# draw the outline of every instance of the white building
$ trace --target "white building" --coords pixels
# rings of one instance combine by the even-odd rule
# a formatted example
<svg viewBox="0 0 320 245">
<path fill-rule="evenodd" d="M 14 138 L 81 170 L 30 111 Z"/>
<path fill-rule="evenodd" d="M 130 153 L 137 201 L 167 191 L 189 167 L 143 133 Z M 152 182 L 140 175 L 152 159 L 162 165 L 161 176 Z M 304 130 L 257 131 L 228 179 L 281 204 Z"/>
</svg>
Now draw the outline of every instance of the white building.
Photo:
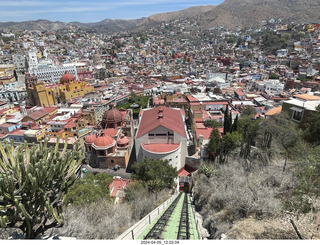
<svg viewBox="0 0 320 245">
<path fill-rule="evenodd" d="M 215 72 L 207 71 L 206 76 L 206 80 L 208 80 L 218 78 L 224 79 L 225 81 L 229 81 L 229 83 L 232 79 L 232 74 L 225 73 L 219 72 Z"/>
<path fill-rule="evenodd" d="M 78 78 L 76 66 L 57 66 L 59 67 L 55 67 L 39 68 L 29 69 L 29 72 L 31 76 L 33 75 L 37 76 L 38 80 L 40 81 L 52 83 L 56 83 L 59 82 L 63 74 L 65 74 L 65 73 L 67 70 L 69 74 L 72 74 L 78 81 Z"/>
<path fill-rule="evenodd" d="M 265 92 L 268 94 L 273 93 L 271 94 L 277 95 L 281 94 L 283 92 L 284 88 L 284 84 L 280 82 L 280 81 L 276 79 L 271 79 L 273 80 L 268 80 L 262 81 L 258 83 L 256 83 L 256 88 L 258 91 Z"/>
<path fill-rule="evenodd" d="M 185 165 L 185 158 L 187 155 L 187 138 L 186 127 L 184 121 L 184 115 L 180 109 L 170 108 L 162 106 L 150 109 L 143 110 L 135 141 L 137 163 L 141 162 L 145 158 L 150 158 L 156 160 L 160 159 L 163 160 L 168 160 L 170 165 L 174 167 L 178 170 Z"/>
<path fill-rule="evenodd" d="M 36 69 L 38 65 L 38 59 L 36 51 L 30 51 L 29 54 L 29 70 L 32 69 Z"/>
<path fill-rule="evenodd" d="M 288 49 L 281 49 L 276 51 L 277 53 L 277 57 L 282 58 L 283 57 L 287 57 L 288 53 Z"/>
</svg>

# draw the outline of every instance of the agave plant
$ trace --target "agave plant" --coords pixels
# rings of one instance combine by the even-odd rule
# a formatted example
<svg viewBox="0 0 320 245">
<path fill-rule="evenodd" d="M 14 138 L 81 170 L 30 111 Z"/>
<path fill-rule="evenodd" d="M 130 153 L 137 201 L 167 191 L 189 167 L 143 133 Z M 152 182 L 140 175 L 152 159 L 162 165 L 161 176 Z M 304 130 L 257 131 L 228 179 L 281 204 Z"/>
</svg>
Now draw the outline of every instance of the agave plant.
<svg viewBox="0 0 320 245">
<path fill-rule="evenodd" d="M 13 142 L 9 142 L 0 143 L 0 227 L 7 228 L 13 227 L 21 229 L 26 239 L 33 239 L 50 228 L 62 226 L 64 221 L 63 206 L 63 199 L 68 189 L 78 178 L 80 174 L 82 156 L 82 152 L 77 144 L 73 151 L 67 151 L 67 138 L 62 152 L 59 152 L 59 138 L 58 137 L 55 147 L 48 147 L 47 141 L 42 142 L 38 145 L 33 144 L 30 149 L 26 141 L 22 144 L 15 148 Z"/>
</svg>

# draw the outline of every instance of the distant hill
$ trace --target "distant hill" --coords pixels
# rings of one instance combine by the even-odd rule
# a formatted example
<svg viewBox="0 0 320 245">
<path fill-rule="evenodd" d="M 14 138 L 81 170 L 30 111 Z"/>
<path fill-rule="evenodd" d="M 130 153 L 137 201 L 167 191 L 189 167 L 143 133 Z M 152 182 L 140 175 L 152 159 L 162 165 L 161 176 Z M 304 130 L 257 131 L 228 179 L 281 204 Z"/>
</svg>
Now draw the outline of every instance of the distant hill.
<svg viewBox="0 0 320 245">
<path fill-rule="evenodd" d="M 213 5 L 209 5 L 205 6 L 198 6 L 192 7 L 179 11 L 170 12 L 166 13 L 161 13 L 153 15 L 146 19 L 152 20 L 158 22 L 165 22 L 180 18 L 186 18 L 195 16 L 200 14 L 205 13 L 209 11 L 214 9 L 217 6 Z"/>
<path fill-rule="evenodd" d="M 15 31 L 22 30 L 41 30 L 39 31 L 46 30 L 52 30 L 56 31 L 57 30 L 66 28 L 70 26 L 72 24 L 68 23 L 60 22 L 58 21 L 54 22 L 46 20 L 34 20 L 36 21 L 31 20 L 33 21 L 15 22 L 8 22 L 0 23 L 0 29 L 7 29 Z"/>
<path fill-rule="evenodd" d="M 90 23 L 82 23 L 78 22 L 66 23 L 57 21 L 53 22 L 45 20 L 41 20 L 21 22 L 14 22 L 0 23 L 0 29 L 21 30 L 57 30 L 67 28 L 71 26 L 75 26 L 83 28 L 90 28 L 90 31 L 102 31 L 113 32 L 130 30 L 131 31 L 146 29 L 155 27 L 161 23 L 183 19 L 192 21 L 196 20 L 198 25 L 202 28 L 207 29 L 221 26 L 231 28 L 231 29 L 257 26 L 262 21 L 273 19 L 277 20 L 281 19 L 283 23 L 301 23 L 320 22 L 320 0 L 226 0 L 219 5 L 197 6 L 188 8 L 183 10 L 166 13 L 160 13 L 144 18 L 130 20 L 114 19 L 116 20 L 106 19 L 100 22 Z"/>
<path fill-rule="evenodd" d="M 285 23 L 299 23 L 320 22 L 320 0 L 246 0 L 225 0 L 225 1 L 212 10 L 200 15 L 199 23 L 204 28 L 210 28 L 220 26 L 228 27 L 233 29 L 237 27 L 241 28 L 246 27 L 253 27 L 258 25 L 261 21 L 273 19 L 280 19 Z"/>
</svg>

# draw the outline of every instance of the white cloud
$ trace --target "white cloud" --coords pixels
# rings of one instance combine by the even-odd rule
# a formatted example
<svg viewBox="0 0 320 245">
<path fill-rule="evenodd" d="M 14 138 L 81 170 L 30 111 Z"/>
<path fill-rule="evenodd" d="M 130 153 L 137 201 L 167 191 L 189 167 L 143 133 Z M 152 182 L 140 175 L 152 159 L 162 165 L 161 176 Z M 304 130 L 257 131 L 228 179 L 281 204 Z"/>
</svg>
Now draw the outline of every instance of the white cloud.
<svg viewBox="0 0 320 245">
<path fill-rule="evenodd" d="M 45 0 L 41 1 L 37 0 L 25 1 L 27 0 L 18 1 L 0 0 L 0 21 L 5 21 L 14 19 L 14 17 L 34 19 L 37 14 L 37 18 L 41 18 L 46 19 L 46 14 L 56 14 L 59 20 L 59 13 L 73 13 L 92 14 L 99 11 L 113 11 L 113 14 L 117 13 L 121 19 L 121 9 L 127 7 L 132 7 L 133 15 L 136 15 L 140 10 L 134 7 L 142 6 L 163 5 L 167 6 L 180 5 L 180 6 L 187 5 L 191 6 L 204 4 L 209 0 L 201 0 L 199 1 L 191 0 L 120 0 L 116 1 L 112 0 L 93 0 L 92 2 L 88 1 L 60 0 L 50 1 Z M 144 16 L 151 12 L 156 13 L 157 9 L 144 8 Z"/>
</svg>

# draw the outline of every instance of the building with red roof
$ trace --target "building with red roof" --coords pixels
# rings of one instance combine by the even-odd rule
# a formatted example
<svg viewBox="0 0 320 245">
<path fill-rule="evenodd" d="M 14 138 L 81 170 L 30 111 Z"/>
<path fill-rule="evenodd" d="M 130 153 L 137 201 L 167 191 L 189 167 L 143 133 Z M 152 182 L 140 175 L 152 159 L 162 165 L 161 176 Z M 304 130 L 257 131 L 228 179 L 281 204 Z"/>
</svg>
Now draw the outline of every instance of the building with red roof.
<svg viewBox="0 0 320 245">
<path fill-rule="evenodd" d="M 92 168 L 101 168 L 103 169 L 115 167 L 117 165 L 122 168 L 127 168 L 133 145 L 133 136 L 132 111 L 131 109 L 125 110 L 115 108 L 113 102 L 110 105 L 111 109 L 105 112 L 101 123 L 93 133 L 86 136 L 85 140 L 86 156 L 86 161 Z"/>
<path fill-rule="evenodd" d="M 186 127 L 184 121 L 184 116 L 180 109 L 164 107 L 163 105 L 155 108 L 143 110 L 141 115 L 140 122 L 136 135 L 136 152 L 137 162 L 139 162 L 145 158 L 168 160 L 171 165 L 179 169 L 184 165 L 187 154 L 187 140 Z"/>
<path fill-rule="evenodd" d="M 125 193 L 124 189 L 128 187 L 128 185 L 133 183 L 131 179 L 114 178 L 112 182 L 109 186 L 110 193 L 110 197 L 113 199 L 115 203 L 119 203 L 122 202 L 123 198 L 125 197 Z"/>
</svg>

